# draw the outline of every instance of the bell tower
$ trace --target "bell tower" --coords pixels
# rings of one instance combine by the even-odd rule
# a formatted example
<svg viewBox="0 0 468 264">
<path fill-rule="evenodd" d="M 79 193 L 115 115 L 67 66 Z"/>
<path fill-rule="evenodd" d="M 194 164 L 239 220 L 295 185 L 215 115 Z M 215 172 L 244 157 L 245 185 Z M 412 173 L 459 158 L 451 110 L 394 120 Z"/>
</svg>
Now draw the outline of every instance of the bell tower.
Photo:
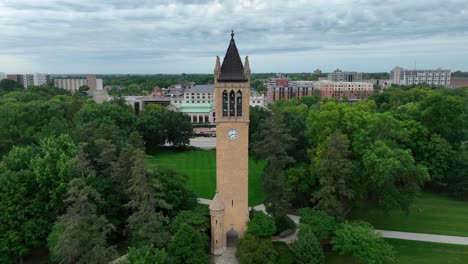
<svg viewBox="0 0 468 264">
<path fill-rule="evenodd" d="M 245 58 L 245 64 L 243 65 L 234 40 L 234 34 L 232 31 L 230 42 L 222 64 L 217 56 L 214 72 L 214 78 L 216 107 L 215 111 L 216 117 L 216 188 L 217 192 L 210 207 L 212 234 L 212 253 L 219 256 L 226 248 L 235 247 L 236 240 L 243 236 L 249 216 L 248 207 L 248 139 L 250 84 L 250 69 L 248 57 Z"/>
</svg>

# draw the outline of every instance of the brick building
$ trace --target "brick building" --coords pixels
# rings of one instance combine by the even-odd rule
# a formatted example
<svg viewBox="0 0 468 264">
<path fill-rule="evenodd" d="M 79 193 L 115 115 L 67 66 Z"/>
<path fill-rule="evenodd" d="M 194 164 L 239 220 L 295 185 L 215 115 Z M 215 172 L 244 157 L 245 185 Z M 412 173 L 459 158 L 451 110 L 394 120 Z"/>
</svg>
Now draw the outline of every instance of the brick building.
<svg viewBox="0 0 468 264">
<path fill-rule="evenodd" d="M 268 103 L 272 103 L 277 101 L 281 99 L 290 99 L 294 98 L 299 99 L 303 96 L 309 96 L 313 95 L 314 89 L 314 81 L 292 81 L 288 78 L 270 78 L 268 82 L 267 91 L 267 99 Z"/>
<path fill-rule="evenodd" d="M 316 87 L 319 92 L 320 96 L 323 98 L 335 99 L 342 100 L 346 98 L 352 101 L 356 101 L 366 99 L 373 94 L 373 84 L 364 82 L 317 82 Z"/>
</svg>

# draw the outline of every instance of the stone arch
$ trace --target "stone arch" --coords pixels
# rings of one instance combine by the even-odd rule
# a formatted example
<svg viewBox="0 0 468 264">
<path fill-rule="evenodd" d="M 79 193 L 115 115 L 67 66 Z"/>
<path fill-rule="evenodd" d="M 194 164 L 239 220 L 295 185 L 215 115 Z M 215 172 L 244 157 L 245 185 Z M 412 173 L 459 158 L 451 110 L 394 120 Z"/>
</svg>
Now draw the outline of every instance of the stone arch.
<svg viewBox="0 0 468 264">
<path fill-rule="evenodd" d="M 198 121 L 200 122 L 198 123 L 203 123 L 203 117 L 204 116 L 200 115 Z"/>
<path fill-rule="evenodd" d="M 237 91 L 236 98 L 236 105 L 237 111 L 236 115 L 238 116 L 242 116 L 242 93 L 239 89 L 239 91 Z"/>
<path fill-rule="evenodd" d="M 232 89 L 231 92 L 229 94 L 229 116 L 235 116 L 235 93 Z"/>
<path fill-rule="evenodd" d="M 205 120 L 205 123 L 209 123 L 209 116 L 207 115 L 206 114 L 204 118 L 205 118 L 204 122 Z"/>
<path fill-rule="evenodd" d="M 231 228 L 226 234 L 226 247 L 231 248 L 235 248 L 238 238 L 238 232 L 236 231 L 231 227 Z"/>
<path fill-rule="evenodd" d="M 193 123 L 197 123 L 197 117 L 195 114 L 193 117 Z"/>
<path fill-rule="evenodd" d="M 222 115 L 224 116 L 228 116 L 228 94 L 226 90 L 224 90 L 222 96 Z"/>
</svg>

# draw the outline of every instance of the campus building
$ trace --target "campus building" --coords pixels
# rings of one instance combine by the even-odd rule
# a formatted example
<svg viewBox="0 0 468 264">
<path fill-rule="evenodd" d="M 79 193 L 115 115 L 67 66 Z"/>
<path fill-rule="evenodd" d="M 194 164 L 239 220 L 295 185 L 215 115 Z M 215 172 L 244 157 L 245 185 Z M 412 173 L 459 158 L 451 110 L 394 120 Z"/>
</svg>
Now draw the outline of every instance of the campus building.
<svg viewBox="0 0 468 264">
<path fill-rule="evenodd" d="M 451 78 L 451 70 L 447 69 L 443 69 L 439 68 L 434 70 L 416 70 L 418 69 L 410 70 L 399 67 L 395 67 L 390 73 L 390 80 L 393 84 L 402 85 L 409 85 L 426 83 L 427 84 L 432 85 L 449 86 Z"/>
<path fill-rule="evenodd" d="M 80 87 L 84 85 L 88 86 L 91 90 L 99 90 L 97 91 L 103 90 L 103 84 L 102 79 L 97 79 L 95 75 L 87 75 L 86 78 L 60 79 L 54 79 L 54 86 L 60 88 L 67 90 L 71 92 L 75 92 L 79 90 Z"/>
<path fill-rule="evenodd" d="M 362 73 L 354 72 L 349 72 L 343 71 L 339 69 L 337 69 L 333 72 L 328 74 L 328 80 L 334 82 L 361 82 L 362 80 Z"/>
<path fill-rule="evenodd" d="M 340 100 L 347 99 L 351 101 L 356 101 L 366 99 L 373 94 L 373 84 L 364 82 L 334 82 L 324 81 L 322 82 L 317 82 L 316 87 L 319 93 L 322 98 L 336 99 Z"/>
<path fill-rule="evenodd" d="M 291 81 L 289 78 L 281 77 L 279 78 L 270 78 L 268 82 L 267 91 L 267 99 L 268 103 L 272 103 L 277 101 L 281 99 L 290 99 L 294 98 L 299 99 L 303 96 L 309 96 L 313 95 L 314 89 L 314 81 Z"/>
</svg>

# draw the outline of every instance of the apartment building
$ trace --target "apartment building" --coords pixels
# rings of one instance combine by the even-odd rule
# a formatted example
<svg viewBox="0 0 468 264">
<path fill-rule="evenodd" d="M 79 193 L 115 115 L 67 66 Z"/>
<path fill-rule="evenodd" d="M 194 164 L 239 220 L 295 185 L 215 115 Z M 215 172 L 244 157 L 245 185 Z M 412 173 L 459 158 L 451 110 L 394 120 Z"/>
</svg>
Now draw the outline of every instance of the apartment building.
<svg viewBox="0 0 468 264">
<path fill-rule="evenodd" d="M 5 73 L 1 72 L 0 73 L 0 81 L 4 79 L 7 79 L 7 75 Z"/>
<path fill-rule="evenodd" d="M 309 96 L 313 95 L 314 89 L 314 81 L 292 81 L 288 78 L 282 77 L 277 78 L 271 78 L 268 80 L 267 91 L 267 102 L 272 103 L 277 101 L 281 99 L 290 99 L 294 98 L 299 99 L 303 96 Z"/>
<path fill-rule="evenodd" d="M 361 82 L 362 80 L 362 73 L 355 72 L 351 72 L 343 71 L 339 69 L 337 69 L 333 72 L 328 74 L 328 80 L 334 82 Z"/>
<path fill-rule="evenodd" d="M 356 101 L 366 99 L 373 94 L 373 84 L 364 82 L 336 82 L 325 81 L 316 83 L 316 88 L 319 92 L 320 96 L 323 98 L 336 99 L 340 100 L 347 99 L 351 101 Z"/>
<path fill-rule="evenodd" d="M 399 67 L 395 67 L 390 73 L 390 80 L 393 84 L 402 85 L 408 85 L 425 83 L 430 85 L 434 85 L 449 86 L 451 78 L 451 70 L 447 69 L 441 69 L 441 68 L 430 70 L 416 70 L 418 69 L 410 70 Z"/>
<path fill-rule="evenodd" d="M 60 88 L 67 90 L 71 92 L 75 92 L 79 90 L 80 87 L 84 85 L 88 86 L 91 90 L 103 90 L 102 83 L 102 79 L 96 79 L 96 75 L 87 75 L 86 78 L 64 79 L 54 79 L 54 86 Z"/>
</svg>

